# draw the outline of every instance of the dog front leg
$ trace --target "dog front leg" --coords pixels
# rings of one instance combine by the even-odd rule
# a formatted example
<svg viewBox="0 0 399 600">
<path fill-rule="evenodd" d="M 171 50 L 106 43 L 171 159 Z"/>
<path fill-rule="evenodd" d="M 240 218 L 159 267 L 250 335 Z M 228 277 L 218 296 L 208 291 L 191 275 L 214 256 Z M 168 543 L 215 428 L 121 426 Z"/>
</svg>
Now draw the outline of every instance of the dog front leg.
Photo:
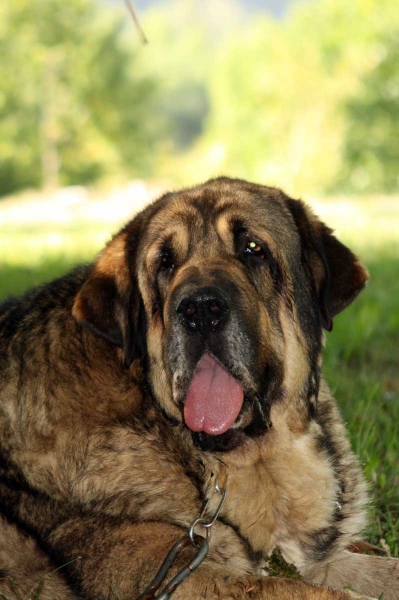
<svg viewBox="0 0 399 600">
<path fill-rule="evenodd" d="M 138 597 L 153 579 L 171 546 L 184 535 L 184 531 L 174 526 L 158 522 L 130 523 L 124 522 L 117 524 L 105 520 L 101 526 L 96 519 L 74 519 L 61 524 L 50 536 L 50 544 L 66 558 L 82 557 L 70 565 L 68 576 L 72 581 L 79 582 L 79 592 L 86 598 L 101 600 L 118 597 L 133 599 Z M 258 576 L 253 573 L 254 567 L 246 555 L 245 548 L 233 531 L 226 527 L 217 532 L 215 543 L 211 543 L 209 555 L 198 569 L 191 574 L 176 590 L 172 596 L 173 600 L 256 600 L 346 600 L 357 597 L 345 592 L 316 587 L 299 581 Z M 188 547 L 179 557 L 168 575 L 168 581 L 191 560 L 196 552 Z"/>
<path fill-rule="evenodd" d="M 387 558 L 352 553 L 344 550 L 337 559 L 304 573 L 304 577 L 306 581 L 323 585 L 341 587 L 349 587 L 357 592 L 379 598 L 383 593 L 383 600 L 399 600 L 399 559 Z"/>
</svg>

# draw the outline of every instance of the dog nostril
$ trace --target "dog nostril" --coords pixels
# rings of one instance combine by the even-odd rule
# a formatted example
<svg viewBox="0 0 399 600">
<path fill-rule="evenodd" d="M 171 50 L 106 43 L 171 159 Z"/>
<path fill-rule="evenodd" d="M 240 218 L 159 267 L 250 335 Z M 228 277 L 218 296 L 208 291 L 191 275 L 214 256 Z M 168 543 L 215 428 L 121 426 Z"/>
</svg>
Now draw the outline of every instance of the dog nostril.
<svg viewBox="0 0 399 600">
<path fill-rule="evenodd" d="M 191 303 L 186 308 L 184 312 L 185 315 L 190 316 L 196 313 L 196 309 L 195 305 Z"/>
<path fill-rule="evenodd" d="M 211 323 L 211 327 L 212 331 L 215 331 L 218 327 L 220 324 L 220 319 L 212 319 L 210 325 Z"/>
<path fill-rule="evenodd" d="M 219 313 L 221 312 L 221 308 L 220 307 L 217 303 L 216 301 L 212 301 L 209 306 L 209 310 L 213 313 Z"/>
</svg>

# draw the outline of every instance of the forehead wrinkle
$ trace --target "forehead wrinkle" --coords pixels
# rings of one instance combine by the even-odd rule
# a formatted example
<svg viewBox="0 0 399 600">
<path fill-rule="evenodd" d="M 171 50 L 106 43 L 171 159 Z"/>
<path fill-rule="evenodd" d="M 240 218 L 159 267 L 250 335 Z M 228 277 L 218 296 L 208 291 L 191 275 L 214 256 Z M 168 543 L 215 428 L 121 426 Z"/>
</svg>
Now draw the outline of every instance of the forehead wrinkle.
<svg viewBox="0 0 399 600">
<path fill-rule="evenodd" d="M 164 230 L 161 235 L 152 240 L 152 242 L 148 247 L 146 254 L 145 264 L 147 269 L 150 270 L 158 255 L 163 246 L 170 246 L 172 251 L 181 257 L 185 257 L 187 254 L 190 242 L 189 231 L 184 227 L 176 227 Z"/>
<path fill-rule="evenodd" d="M 225 213 L 225 212 L 230 211 L 234 211 L 237 207 L 237 203 L 235 203 L 229 199 L 225 198 L 227 197 L 222 197 L 216 205 L 214 211 L 215 216 L 217 219 Z"/>
<path fill-rule="evenodd" d="M 192 207 L 198 212 L 202 219 L 204 231 L 215 226 L 215 222 L 219 215 L 226 211 L 234 209 L 235 203 L 231 193 L 224 193 L 224 190 L 207 186 L 205 189 L 195 191 L 191 196 L 189 200 Z"/>
<path fill-rule="evenodd" d="M 198 217 L 196 212 L 192 210 L 186 211 L 174 211 L 170 205 L 168 208 L 161 211 L 149 224 L 145 237 L 145 245 L 147 246 L 151 245 L 155 242 L 159 242 L 160 239 L 165 240 L 166 236 L 164 231 L 170 231 L 167 227 L 171 227 L 175 228 L 180 226 L 183 229 L 190 231 L 195 228 L 198 220 Z"/>
<path fill-rule="evenodd" d="M 218 236 L 228 248 L 230 251 L 234 251 L 234 242 L 232 228 L 232 221 L 231 216 L 228 216 L 222 212 L 216 219 L 215 228 Z"/>
<path fill-rule="evenodd" d="M 215 225 L 220 216 L 229 211 L 234 211 L 237 207 L 237 202 L 231 194 L 222 194 L 219 189 L 217 194 L 215 190 L 211 195 L 208 189 L 207 194 L 197 195 L 192 200 L 192 206 L 196 209 L 207 224 L 211 223 Z"/>
<path fill-rule="evenodd" d="M 191 200 L 191 206 L 193 206 L 199 214 L 202 221 L 202 239 L 203 241 L 210 236 L 213 231 L 217 234 L 219 240 L 224 242 L 228 246 L 231 251 L 232 245 L 229 241 L 227 235 L 224 236 L 219 234 L 218 227 L 218 221 L 226 212 L 231 211 L 237 206 L 228 196 L 228 198 L 220 193 L 220 190 L 206 190 L 207 194 L 201 193 L 203 194 L 196 193 Z M 200 227 L 199 222 L 197 227 Z"/>
</svg>

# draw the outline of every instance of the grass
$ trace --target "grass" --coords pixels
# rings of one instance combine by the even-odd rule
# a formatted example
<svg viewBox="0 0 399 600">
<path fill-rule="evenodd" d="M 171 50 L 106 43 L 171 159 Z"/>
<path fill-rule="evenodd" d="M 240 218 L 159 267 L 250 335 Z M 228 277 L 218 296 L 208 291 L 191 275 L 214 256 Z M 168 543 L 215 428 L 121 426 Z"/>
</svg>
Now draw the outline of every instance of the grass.
<svg viewBox="0 0 399 600">
<path fill-rule="evenodd" d="M 347 199 L 316 205 L 315 210 L 322 214 L 323 220 L 337 229 L 338 236 L 360 255 L 370 272 L 371 278 L 369 285 L 352 306 L 335 318 L 333 333 L 329 334 L 324 356 L 324 373 L 340 406 L 348 427 L 353 448 L 363 463 L 371 494 L 369 540 L 375 544 L 386 543 L 392 556 L 399 556 L 399 199 L 376 198 L 347 204 Z M 30 286 L 50 279 L 66 271 L 75 264 L 91 260 L 112 232 L 104 226 L 57 226 L 57 231 L 49 225 L 35 228 L 19 226 L 8 227 L 0 238 L 0 298 L 19 293 Z"/>
<path fill-rule="evenodd" d="M 353 305 L 336 318 L 333 332 L 329 334 L 325 351 L 324 368 L 325 375 L 339 404 L 350 433 L 353 448 L 363 464 L 369 482 L 372 501 L 369 539 L 378 546 L 382 538 L 387 543 L 393 556 L 399 556 L 399 377 L 398 373 L 399 351 L 399 252 L 384 248 L 366 261 L 371 277 L 370 284 Z"/>
<path fill-rule="evenodd" d="M 54 569 L 45 575 L 37 582 L 31 588 L 26 595 L 21 594 L 21 592 L 13 578 L 9 578 L 9 583 L 12 594 L 12 599 L 0 594 L 0 600 L 36 600 L 40 600 L 42 592 L 46 582 L 46 579 L 56 572 L 61 570 L 80 559 L 79 557 L 70 561 L 69 561 Z"/>
</svg>

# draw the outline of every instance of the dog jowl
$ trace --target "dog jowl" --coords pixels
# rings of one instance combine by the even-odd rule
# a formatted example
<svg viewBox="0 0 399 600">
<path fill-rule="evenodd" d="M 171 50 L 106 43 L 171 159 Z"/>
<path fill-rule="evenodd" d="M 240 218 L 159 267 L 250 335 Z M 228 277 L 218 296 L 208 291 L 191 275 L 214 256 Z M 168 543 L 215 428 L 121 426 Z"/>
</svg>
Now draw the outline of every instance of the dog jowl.
<svg viewBox="0 0 399 600">
<path fill-rule="evenodd" d="M 172 544 L 182 537 L 214 491 L 216 478 L 227 480 L 227 500 L 212 532 L 209 557 L 174 593 L 174 598 L 221 600 L 230 598 L 340 600 L 351 598 L 348 585 L 364 594 L 394 600 L 399 584 L 391 562 L 367 557 L 357 558 L 345 549 L 359 537 L 364 526 L 365 485 L 357 460 L 351 451 L 336 404 L 321 376 L 322 331 L 331 329 L 334 316 L 346 307 L 364 287 L 368 275 L 351 251 L 339 242 L 302 202 L 292 200 L 279 190 L 221 177 L 198 187 L 167 194 L 143 210 L 111 240 L 93 263 L 0 306 L 0 594 L 10 597 L 13 580 L 25 595 L 45 575 L 66 564 L 64 568 L 48 576 L 41 592 L 43 600 L 72 598 L 107 599 L 115 588 L 119 597 L 136 598 L 154 576 Z M 298 568 L 306 582 L 264 577 L 264 563 L 275 547 Z M 342 591 L 312 587 L 312 583 L 335 586 Z M 187 556 L 180 557 L 176 569 L 187 565 Z"/>
</svg>

